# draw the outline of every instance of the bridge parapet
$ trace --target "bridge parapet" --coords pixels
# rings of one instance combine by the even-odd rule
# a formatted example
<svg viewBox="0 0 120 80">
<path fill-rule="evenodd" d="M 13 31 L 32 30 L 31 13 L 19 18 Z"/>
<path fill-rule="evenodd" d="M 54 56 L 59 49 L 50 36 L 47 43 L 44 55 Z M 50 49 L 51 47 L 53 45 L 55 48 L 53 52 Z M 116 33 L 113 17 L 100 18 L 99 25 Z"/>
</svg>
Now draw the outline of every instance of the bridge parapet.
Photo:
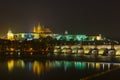
<svg viewBox="0 0 120 80">
<path fill-rule="evenodd" d="M 74 48 L 79 48 L 83 47 L 83 49 L 95 49 L 93 48 L 102 49 L 108 48 L 106 49 L 111 49 L 112 47 L 116 50 L 120 49 L 120 45 L 81 45 L 83 46 L 79 45 L 63 45 L 61 46 L 56 46 L 53 48 L 61 48 L 59 49 L 67 48 L 76 49 Z"/>
<path fill-rule="evenodd" d="M 115 49 L 116 53 L 116 55 L 120 55 L 120 45 L 81 45 L 83 46 L 79 45 L 64 45 L 60 46 L 55 46 L 54 48 L 55 52 L 61 52 L 59 51 L 64 52 L 70 52 L 75 53 L 79 50 L 78 49 L 82 47 L 85 53 L 85 54 L 89 53 L 91 49 L 97 48 L 98 50 L 98 54 L 101 55 L 105 52 L 106 49 L 110 50 L 111 49 Z M 68 49 L 72 50 L 70 51 L 66 50 Z"/>
</svg>

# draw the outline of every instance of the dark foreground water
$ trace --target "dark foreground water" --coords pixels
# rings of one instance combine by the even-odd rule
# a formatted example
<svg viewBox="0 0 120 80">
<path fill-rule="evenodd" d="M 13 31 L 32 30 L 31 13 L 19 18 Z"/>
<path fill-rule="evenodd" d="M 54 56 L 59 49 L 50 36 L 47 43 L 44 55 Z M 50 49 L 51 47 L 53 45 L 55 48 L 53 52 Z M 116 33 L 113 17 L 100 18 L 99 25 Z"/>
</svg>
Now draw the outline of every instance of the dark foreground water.
<svg viewBox="0 0 120 80">
<path fill-rule="evenodd" d="M 120 66 L 120 64 L 118 63 L 111 63 L 95 62 L 89 62 L 73 61 L 55 61 L 51 60 L 53 61 L 45 60 L 26 60 L 18 59 L 16 60 L 13 59 L 9 60 L 0 60 L 0 80 L 75 80 L 86 79 L 84 78 L 89 77 L 93 75 L 98 74 L 102 72 L 108 71 L 116 68 Z"/>
</svg>

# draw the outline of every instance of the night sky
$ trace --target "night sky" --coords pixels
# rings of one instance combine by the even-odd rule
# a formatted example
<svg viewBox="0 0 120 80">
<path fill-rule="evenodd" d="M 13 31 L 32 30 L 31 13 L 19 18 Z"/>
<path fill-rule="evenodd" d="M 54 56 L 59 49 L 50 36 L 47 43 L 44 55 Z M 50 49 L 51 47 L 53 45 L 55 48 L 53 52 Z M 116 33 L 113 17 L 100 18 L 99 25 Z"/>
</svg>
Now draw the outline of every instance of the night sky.
<svg viewBox="0 0 120 80">
<path fill-rule="evenodd" d="M 50 28 L 55 33 L 64 33 L 65 30 L 69 30 L 67 31 L 72 34 L 78 34 L 76 33 L 89 35 L 98 34 L 102 34 L 109 37 L 120 37 L 120 28 L 119 30 L 120 24 L 120 7 L 119 2 L 115 2 L 115 0 L 0 0 L 0 34 L 2 35 L 7 33 L 8 29 L 12 29 L 14 33 L 19 32 L 31 32 L 33 28 L 34 25 L 37 25 L 37 23 L 41 23 L 40 24 Z"/>
</svg>

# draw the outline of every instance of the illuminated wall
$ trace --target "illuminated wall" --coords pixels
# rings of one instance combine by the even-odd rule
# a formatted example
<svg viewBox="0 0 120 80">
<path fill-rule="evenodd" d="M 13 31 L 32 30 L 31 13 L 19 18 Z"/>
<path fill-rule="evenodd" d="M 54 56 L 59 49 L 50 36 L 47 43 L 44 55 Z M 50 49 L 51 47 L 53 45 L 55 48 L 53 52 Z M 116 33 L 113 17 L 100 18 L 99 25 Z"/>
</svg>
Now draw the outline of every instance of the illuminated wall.
<svg viewBox="0 0 120 80">
<path fill-rule="evenodd" d="M 14 39 L 17 40 L 28 39 L 26 40 L 39 39 L 41 36 L 41 34 L 37 33 L 16 33 L 18 34 L 14 34 Z"/>
<path fill-rule="evenodd" d="M 39 39 L 41 37 L 45 37 L 50 36 L 55 39 L 59 40 L 72 41 L 70 40 L 77 41 L 89 41 L 102 40 L 102 38 L 101 34 L 100 34 L 96 36 L 89 36 L 77 34 L 77 35 L 68 34 L 67 30 L 65 33 L 66 34 L 61 35 L 63 34 L 53 34 L 51 30 L 49 28 L 45 28 L 45 27 L 40 25 L 39 23 L 36 28 L 36 26 L 34 26 L 33 32 L 25 33 L 19 33 L 13 34 L 11 30 L 8 31 L 7 35 L 7 39 L 12 40 L 21 40 L 28 39 L 26 40 Z"/>
<path fill-rule="evenodd" d="M 7 39 L 12 40 L 14 40 L 14 35 L 11 30 L 8 30 L 7 37 Z"/>
<path fill-rule="evenodd" d="M 69 40 L 78 41 L 89 41 L 102 40 L 102 36 L 101 35 L 93 36 L 81 35 L 77 34 L 79 35 L 73 35 L 65 34 L 63 35 L 57 35 L 55 38 L 58 40 L 62 40 L 71 41 Z"/>
<path fill-rule="evenodd" d="M 58 40 L 66 40 L 67 41 L 74 40 L 77 41 L 75 40 L 79 41 L 83 40 L 83 41 L 88 37 L 85 35 L 57 35 L 56 38 Z"/>
<path fill-rule="evenodd" d="M 100 36 L 93 36 L 79 35 L 72 35 L 66 34 L 68 35 L 54 34 L 50 34 L 52 33 L 48 34 L 34 33 L 35 32 L 27 33 L 19 33 L 13 34 L 12 31 L 9 31 L 7 35 L 7 39 L 12 40 L 17 40 L 28 39 L 26 40 L 39 39 L 41 37 L 45 37 L 50 36 L 58 40 L 62 40 L 71 41 L 71 40 L 76 41 L 91 41 L 98 40 L 102 40 L 102 37 Z"/>
</svg>

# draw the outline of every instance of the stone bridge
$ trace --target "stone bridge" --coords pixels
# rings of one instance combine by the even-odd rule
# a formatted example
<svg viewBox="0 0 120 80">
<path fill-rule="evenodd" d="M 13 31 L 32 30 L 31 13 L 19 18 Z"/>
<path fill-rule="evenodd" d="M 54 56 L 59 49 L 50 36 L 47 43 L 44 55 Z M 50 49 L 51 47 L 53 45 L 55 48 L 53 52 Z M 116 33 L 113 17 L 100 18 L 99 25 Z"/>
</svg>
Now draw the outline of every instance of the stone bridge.
<svg viewBox="0 0 120 80">
<path fill-rule="evenodd" d="M 78 49 L 83 49 L 83 52 L 86 54 L 88 54 L 90 51 L 91 50 L 96 48 L 98 50 L 98 54 L 101 55 L 105 52 L 106 49 L 111 50 L 109 49 L 114 49 L 115 51 L 115 55 L 120 55 L 120 45 L 81 45 L 83 46 L 79 45 L 63 45 L 61 46 L 55 46 L 54 49 L 54 53 L 61 53 L 59 52 L 64 53 L 71 53 L 69 52 L 73 53 L 77 53 L 78 51 Z"/>
</svg>

